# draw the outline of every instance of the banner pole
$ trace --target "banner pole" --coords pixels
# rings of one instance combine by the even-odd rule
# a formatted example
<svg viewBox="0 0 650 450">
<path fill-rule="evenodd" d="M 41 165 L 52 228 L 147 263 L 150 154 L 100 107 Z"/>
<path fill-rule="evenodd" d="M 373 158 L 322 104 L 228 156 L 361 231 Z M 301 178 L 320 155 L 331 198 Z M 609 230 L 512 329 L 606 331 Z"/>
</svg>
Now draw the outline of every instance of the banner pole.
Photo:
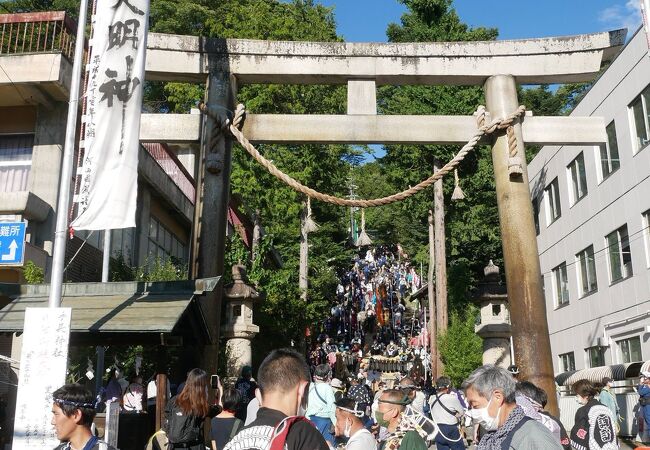
<svg viewBox="0 0 650 450">
<path fill-rule="evenodd" d="M 83 63 L 83 53 L 85 41 L 85 28 L 87 13 L 87 0 L 81 0 L 80 4 L 76 38 L 74 59 L 68 108 L 65 141 L 61 169 L 59 192 L 57 204 L 55 234 L 52 268 L 48 306 L 52 308 L 61 307 L 61 298 L 68 226 L 67 216 L 69 207 L 70 188 L 72 176 L 77 119 L 81 74 Z"/>
<path fill-rule="evenodd" d="M 105 283 L 109 281 L 110 264 L 111 244 L 111 238 L 112 232 L 108 229 L 104 230 L 103 243 L 103 250 L 102 273 L 101 282 Z"/>
</svg>

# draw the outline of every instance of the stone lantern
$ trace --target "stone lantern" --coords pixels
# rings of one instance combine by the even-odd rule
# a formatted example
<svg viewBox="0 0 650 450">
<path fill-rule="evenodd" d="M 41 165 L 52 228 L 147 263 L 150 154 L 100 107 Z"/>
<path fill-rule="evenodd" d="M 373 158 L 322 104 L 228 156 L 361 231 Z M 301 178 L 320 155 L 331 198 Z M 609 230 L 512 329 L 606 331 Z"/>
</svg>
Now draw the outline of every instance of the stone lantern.
<svg viewBox="0 0 650 450">
<path fill-rule="evenodd" d="M 473 294 L 472 299 L 480 308 L 480 318 L 475 327 L 475 331 L 483 340 L 483 364 L 492 364 L 506 368 L 511 364 L 511 327 L 508 301 L 507 288 L 500 280 L 500 269 L 491 260 L 484 270 L 485 277 Z"/>
<path fill-rule="evenodd" d="M 245 267 L 241 265 L 234 265 L 232 269 L 233 283 L 224 288 L 224 297 L 226 304 L 226 313 L 225 322 L 221 327 L 222 336 L 227 339 L 226 348 L 228 360 L 227 367 L 229 377 L 237 377 L 243 366 L 250 366 L 252 362 L 251 340 L 259 331 L 259 327 L 253 323 L 253 303 L 261 298 L 259 293 L 248 281 Z"/>
</svg>

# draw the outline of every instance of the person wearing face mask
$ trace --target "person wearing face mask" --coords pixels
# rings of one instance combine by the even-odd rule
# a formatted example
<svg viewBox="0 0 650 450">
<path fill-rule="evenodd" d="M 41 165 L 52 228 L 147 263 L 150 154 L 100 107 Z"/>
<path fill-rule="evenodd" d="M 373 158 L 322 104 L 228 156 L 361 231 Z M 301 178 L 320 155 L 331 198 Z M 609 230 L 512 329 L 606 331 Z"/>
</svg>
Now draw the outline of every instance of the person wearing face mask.
<svg viewBox="0 0 650 450">
<path fill-rule="evenodd" d="M 573 384 L 572 389 L 576 394 L 576 401 L 582 405 L 576 412 L 575 417 L 575 423 L 570 433 L 571 444 L 574 449 L 579 450 L 619 450 L 614 423 L 614 417 L 609 409 L 594 398 L 598 391 L 589 380 L 583 379 Z"/>
<path fill-rule="evenodd" d="M 491 365 L 485 365 L 472 372 L 462 385 L 471 409 L 466 412 L 473 422 L 482 426 L 486 432 L 481 438 L 477 446 L 477 450 L 499 450 L 504 449 L 529 450 L 562 450 L 561 446 L 548 429 L 538 422 L 527 417 L 521 407 L 516 404 L 515 397 L 515 381 L 510 373 L 505 369 Z"/>
<path fill-rule="evenodd" d="M 404 418 L 403 414 L 407 405 L 410 403 L 410 399 L 401 390 L 389 389 L 383 392 L 379 399 L 377 409 L 375 412 L 376 422 L 381 427 L 385 427 L 389 435 L 381 442 L 380 450 L 427 450 L 427 445 L 425 441 L 415 429 L 414 425 Z"/>
<path fill-rule="evenodd" d="M 615 424 L 617 434 L 620 429 L 618 417 L 620 416 L 620 407 L 619 407 L 615 397 L 611 390 L 613 387 L 613 381 L 610 377 L 605 377 L 602 381 L 603 387 L 600 392 L 599 396 L 599 400 L 602 404 L 610 409 L 615 420 Z"/>
<path fill-rule="evenodd" d="M 280 447 L 289 450 L 329 450 L 329 446 L 317 429 L 301 414 L 304 410 L 310 382 L 310 371 L 304 357 L 293 349 L 279 349 L 271 352 L 260 365 L 257 376 L 258 389 L 257 393 L 261 406 L 254 421 L 242 429 L 229 441 L 223 450 L 265 450 L 271 447 L 271 443 L 280 443 Z"/>
<path fill-rule="evenodd" d="M 335 432 L 337 436 L 348 438 L 345 448 L 347 450 L 377 450 L 377 444 L 373 436 L 364 426 L 362 419 L 364 415 L 364 409 L 361 409 L 359 404 L 352 399 L 348 398 L 342 398 L 336 402 L 336 423 Z"/>
</svg>

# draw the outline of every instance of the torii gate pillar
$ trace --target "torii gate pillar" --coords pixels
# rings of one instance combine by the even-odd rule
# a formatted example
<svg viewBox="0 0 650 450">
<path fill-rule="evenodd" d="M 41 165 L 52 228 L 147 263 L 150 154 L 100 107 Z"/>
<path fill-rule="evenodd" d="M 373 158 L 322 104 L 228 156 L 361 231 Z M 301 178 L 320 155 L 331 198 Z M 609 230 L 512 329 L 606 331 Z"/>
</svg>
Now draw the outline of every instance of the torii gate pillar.
<svg viewBox="0 0 650 450">
<path fill-rule="evenodd" d="M 492 147 L 492 154 L 504 258 L 507 287 L 509 296 L 515 359 L 520 371 L 520 377 L 544 389 L 548 395 L 547 410 L 556 416 L 559 416 L 554 378 L 550 343 L 534 221 L 525 157 L 525 152 L 521 125 L 517 122 L 514 128 L 522 167 L 523 175 L 511 177 L 508 169 L 509 149 L 507 136 L 503 133 L 496 138 Z M 518 102 L 515 78 L 509 75 L 496 75 L 488 78 L 484 85 L 486 107 L 492 118 L 508 116 L 519 107 Z"/>
</svg>

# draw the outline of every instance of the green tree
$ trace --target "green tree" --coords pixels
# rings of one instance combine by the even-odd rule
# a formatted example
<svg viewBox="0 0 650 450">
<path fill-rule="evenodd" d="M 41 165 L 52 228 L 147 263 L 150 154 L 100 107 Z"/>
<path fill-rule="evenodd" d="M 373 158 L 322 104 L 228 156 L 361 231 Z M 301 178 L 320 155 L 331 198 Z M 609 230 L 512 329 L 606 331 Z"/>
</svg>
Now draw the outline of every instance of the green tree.
<svg viewBox="0 0 650 450">
<path fill-rule="evenodd" d="M 475 369 L 481 365 L 483 352 L 482 339 L 474 333 L 475 320 L 477 313 L 477 309 L 472 306 L 462 312 L 456 311 L 452 312 L 448 329 L 446 333 L 442 334 L 438 338 L 438 344 L 441 359 L 444 365 L 444 374 L 450 378 L 455 386 L 460 386 L 465 378 Z"/>
</svg>

